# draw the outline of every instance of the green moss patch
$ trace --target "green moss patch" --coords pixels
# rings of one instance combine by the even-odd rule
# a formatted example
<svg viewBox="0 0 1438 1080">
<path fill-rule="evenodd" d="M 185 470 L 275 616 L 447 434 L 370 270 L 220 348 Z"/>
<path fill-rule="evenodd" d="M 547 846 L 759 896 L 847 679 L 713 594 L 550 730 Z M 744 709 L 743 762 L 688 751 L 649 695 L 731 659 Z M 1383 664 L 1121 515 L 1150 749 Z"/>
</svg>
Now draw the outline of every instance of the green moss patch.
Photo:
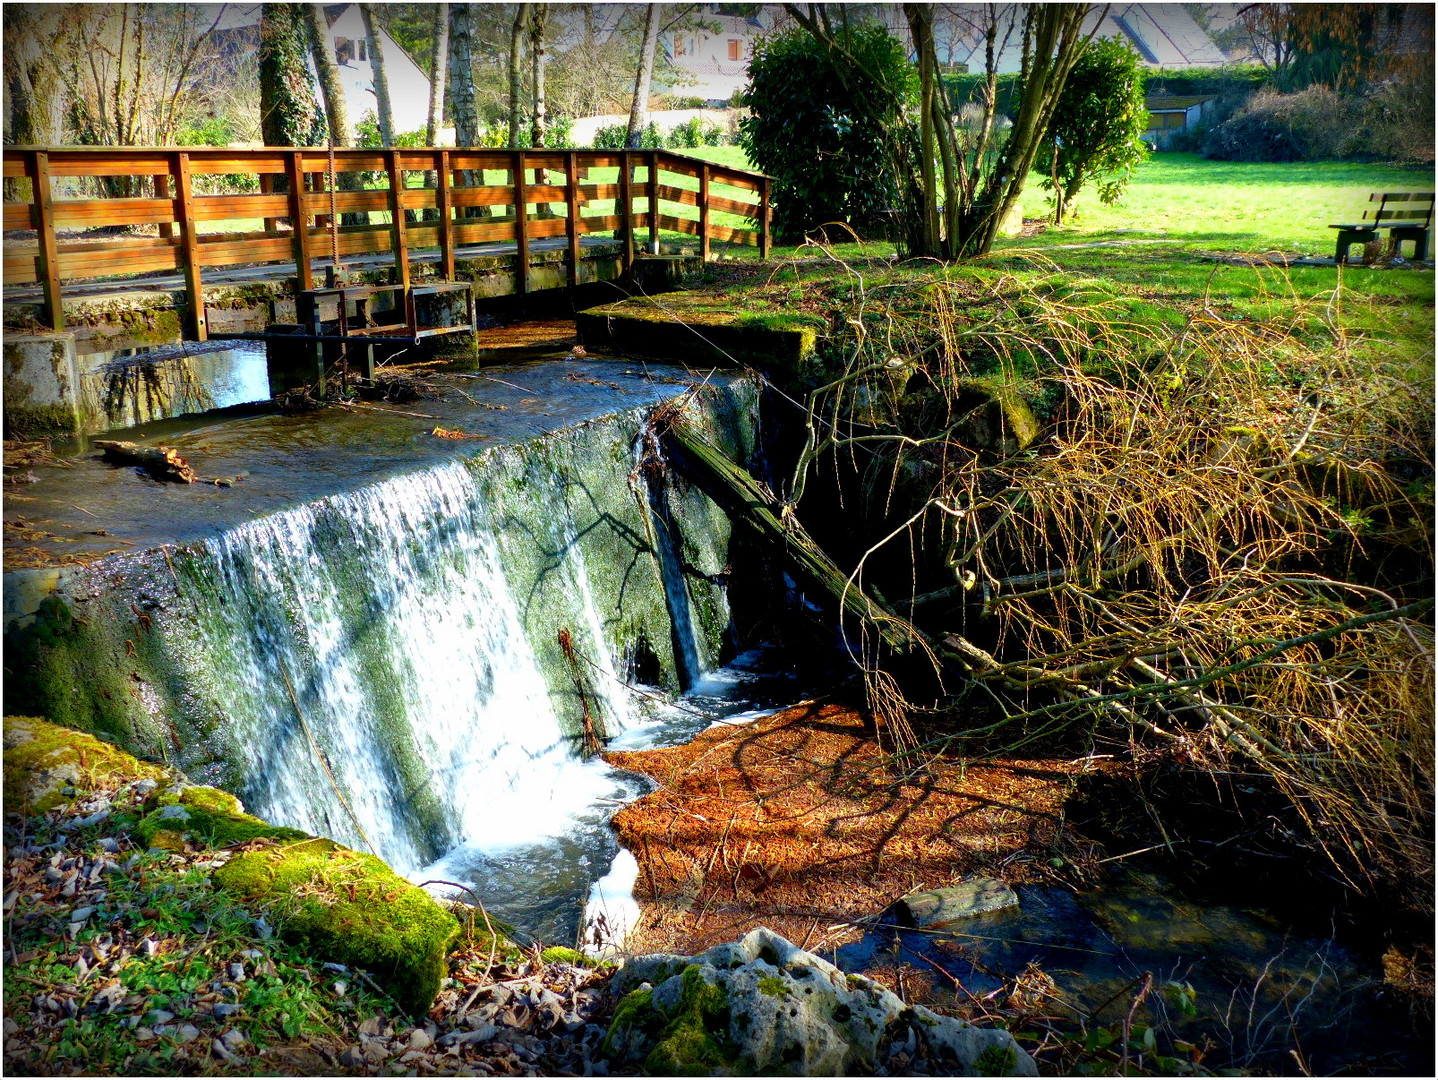
<svg viewBox="0 0 1438 1080">
<path fill-rule="evenodd" d="M 63 728 L 35 717 L 8 717 L 4 719 L 3 792 L 4 808 L 7 813 L 40 814 L 67 801 L 99 791 L 116 788 L 136 780 L 149 779 L 167 783 L 177 775 L 166 767 L 139 761 L 130 754 L 91 735 Z"/>
<path fill-rule="evenodd" d="M 134 837 L 145 846 L 181 851 L 187 842 L 196 842 L 217 848 L 257 839 L 298 840 L 309 839 L 309 835 L 301 830 L 273 825 L 245 812 L 238 798 L 219 789 L 202 786 L 186 786 L 178 792 L 170 792 L 160 796 L 158 808 L 143 818 L 134 828 Z"/>
<path fill-rule="evenodd" d="M 420 889 L 403 880 L 378 858 L 349 850 L 327 839 L 310 839 L 294 843 L 270 845 L 237 857 L 215 872 L 215 883 L 222 889 L 270 909 L 283 936 L 321 957 L 370 971 L 401 1008 L 417 1016 L 428 1011 L 446 973 L 445 954 L 460 931 L 457 920 Z"/>
<path fill-rule="evenodd" d="M 669 1007 L 656 1006 L 652 989 L 640 988 L 622 998 L 600 1050 L 612 1056 L 625 1047 L 631 1051 L 654 1041 L 643 1061 L 643 1069 L 651 1075 L 692 1076 L 730 1073 L 739 1055 L 729 1040 L 730 1013 L 726 989 L 705 979 L 701 967 L 695 963 L 683 969 L 678 999 Z"/>
</svg>

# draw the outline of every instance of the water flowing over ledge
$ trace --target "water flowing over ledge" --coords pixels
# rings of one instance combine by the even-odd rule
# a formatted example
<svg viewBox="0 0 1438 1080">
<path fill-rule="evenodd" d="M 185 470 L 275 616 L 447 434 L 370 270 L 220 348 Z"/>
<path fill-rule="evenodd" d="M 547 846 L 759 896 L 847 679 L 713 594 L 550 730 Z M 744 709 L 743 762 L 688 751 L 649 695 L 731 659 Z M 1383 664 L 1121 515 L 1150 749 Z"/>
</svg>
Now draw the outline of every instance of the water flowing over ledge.
<svg viewBox="0 0 1438 1080">
<path fill-rule="evenodd" d="M 147 548 L 78 567 L 7 574 L 7 664 L 24 672 L 7 687 L 7 712 L 13 700 L 177 763 L 196 779 L 235 791 L 256 814 L 373 851 L 410 875 L 458 847 L 499 853 L 561 834 L 596 803 L 636 793 L 600 764 L 577 761 L 586 733 L 617 736 L 641 720 L 626 684 L 642 682 L 677 694 L 732 653 L 725 569 L 730 560 L 730 524 L 716 505 L 678 476 L 637 468 L 636 447 L 652 403 L 684 391 L 677 372 L 630 373 L 624 383 L 558 366 L 514 373 L 509 397 L 590 414 L 528 438 L 520 416 L 469 408 L 464 429 L 483 435 L 488 421 L 517 435 L 487 448 L 436 446 L 420 421 L 383 416 L 359 439 L 357 427 L 323 436 L 328 419 L 264 418 L 201 431 L 220 461 L 248 463 L 255 480 L 228 502 L 205 493 L 165 521 L 174 492 L 113 472 L 56 480 L 53 498 L 100 500 Z M 690 408 L 739 461 L 755 455 L 758 390 L 749 381 L 728 378 L 693 396 Z M 280 509 L 244 516 L 236 506 L 283 484 L 273 461 L 283 453 L 298 471 Z"/>
</svg>

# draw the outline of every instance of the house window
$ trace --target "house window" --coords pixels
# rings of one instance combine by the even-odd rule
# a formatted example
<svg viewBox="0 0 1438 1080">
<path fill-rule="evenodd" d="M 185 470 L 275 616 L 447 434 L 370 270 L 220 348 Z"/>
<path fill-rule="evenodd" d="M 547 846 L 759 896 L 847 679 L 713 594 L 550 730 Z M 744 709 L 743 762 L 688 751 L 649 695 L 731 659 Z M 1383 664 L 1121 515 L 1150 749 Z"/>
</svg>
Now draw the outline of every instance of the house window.
<svg viewBox="0 0 1438 1080">
<path fill-rule="evenodd" d="M 741 56 L 741 43 L 739 39 L 728 39 L 728 59 L 731 61 L 738 61 Z"/>
<path fill-rule="evenodd" d="M 358 59 L 363 62 L 367 60 L 366 51 L 366 39 L 359 39 L 357 43 L 358 51 Z"/>
<path fill-rule="evenodd" d="M 674 54 L 676 57 L 686 55 L 685 39 L 681 36 L 676 36 L 674 46 Z"/>
<path fill-rule="evenodd" d="M 335 48 L 336 64 L 341 65 L 348 65 L 353 58 L 354 50 L 354 42 L 350 39 L 343 37 L 335 37 Z"/>
</svg>

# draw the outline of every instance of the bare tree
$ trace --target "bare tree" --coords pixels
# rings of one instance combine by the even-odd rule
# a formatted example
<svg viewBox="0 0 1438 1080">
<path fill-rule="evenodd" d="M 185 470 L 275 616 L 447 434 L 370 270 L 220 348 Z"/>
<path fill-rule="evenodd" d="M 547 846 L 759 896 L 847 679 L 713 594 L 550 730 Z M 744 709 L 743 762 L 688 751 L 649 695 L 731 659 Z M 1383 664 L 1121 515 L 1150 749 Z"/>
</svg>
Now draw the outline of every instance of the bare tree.
<svg viewBox="0 0 1438 1080">
<path fill-rule="evenodd" d="M 644 34 L 626 138 L 626 147 L 635 148 L 639 146 L 648 111 L 648 104 L 660 23 L 661 12 L 659 4 L 651 4 L 646 11 Z"/>
<path fill-rule="evenodd" d="M 522 102 L 523 92 L 522 61 L 525 31 L 529 5 L 521 3 L 518 7 L 512 26 L 509 59 L 509 146 L 514 147 L 520 144 L 523 111 Z"/>
</svg>

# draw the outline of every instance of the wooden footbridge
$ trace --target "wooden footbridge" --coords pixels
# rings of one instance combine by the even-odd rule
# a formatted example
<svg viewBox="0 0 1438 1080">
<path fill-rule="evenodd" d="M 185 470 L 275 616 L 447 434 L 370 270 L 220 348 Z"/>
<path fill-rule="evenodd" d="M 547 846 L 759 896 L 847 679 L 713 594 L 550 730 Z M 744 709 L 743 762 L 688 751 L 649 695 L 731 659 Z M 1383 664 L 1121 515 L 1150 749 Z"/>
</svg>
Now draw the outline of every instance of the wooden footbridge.
<svg viewBox="0 0 1438 1080">
<path fill-rule="evenodd" d="M 391 265 L 391 285 L 409 295 L 412 263 L 434 262 L 440 281 L 456 282 L 456 263 L 469 251 L 514 252 L 515 293 L 531 289 L 531 250 L 567 249 L 567 282 L 577 285 L 585 246 L 618 245 L 624 271 L 631 269 L 640 250 L 658 254 L 662 232 L 695 237 L 706 261 L 715 242 L 755 245 L 766 258 L 770 247 L 769 178 L 665 151 L 288 148 L 56 148 L 23 146 L 4 149 L 3 266 L 6 300 L 38 289 L 45 326 L 64 329 L 64 292 L 154 288 L 177 271 L 188 302 L 187 338 L 209 338 L 203 291 L 206 274 L 234 279 L 238 267 L 246 280 L 293 277 L 297 294 L 315 291 L 315 273 L 349 260 L 367 267 Z"/>
</svg>

